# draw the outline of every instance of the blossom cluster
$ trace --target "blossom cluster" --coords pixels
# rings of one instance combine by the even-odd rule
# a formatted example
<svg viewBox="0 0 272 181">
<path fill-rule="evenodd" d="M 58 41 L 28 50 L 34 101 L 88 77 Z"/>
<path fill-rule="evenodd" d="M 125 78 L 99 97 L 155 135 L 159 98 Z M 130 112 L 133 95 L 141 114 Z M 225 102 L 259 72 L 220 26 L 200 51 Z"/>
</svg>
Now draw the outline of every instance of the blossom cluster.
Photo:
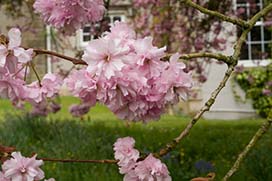
<svg viewBox="0 0 272 181">
<path fill-rule="evenodd" d="M 152 154 L 149 154 L 144 160 L 140 161 L 138 161 L 139 157 L 139 152 L 138 150 L 134 148 L 135 142 L 134 138 L 128 137 L 124 137 L 126 138 L 118 138 L 114 145 L 114 149 L 115 153 L 114 152 L 115 159 L 119 161 L 118 162 L 119 170 L 121 174 L 125 174 L 124 181 L 146 181 L 144 180 L 153 181 L 157 180 L 166 181 L 171 181 L 171 177 L 169 176 L 169 172 L 166 165 L 162 163 L 159 159 L 155 158 Z"/>
<path fill-rule="evenodd" d="M 62 84 L 62 80 L 56 75 L 52 74 L 46 74 L 40 82 L 37 81 L 30 84 L 27 84 L 25 80 L 26 77 L 29 72 L 27 68 L 33 66 L 31 61 L 34 55 L 33 49 L 28 49 L 26 50 L 20 46 L 21 42 L 21 34 L 20 30 L 16 28 L 12 28 L 8 33 L 8 38 L 5 40 L 3 39 L 0 44 L 0 98 L 6 98 L 12 101 L 13 105 L 17 106 L 19 108 L 23 108 L 23 104 L 25 101 L 30 102 L 33 106 L 33 114 L 39 114 L 46 115 L 50 112 L 54 112 L 58 110 L 58 106 L 53 102 L 48 102 L 48 98 L 54 98 L 57 94 Z"/>
<path fill-rule="evenodd" d="M 184 72 L 185 64 L 178 62 L 180 55 L 176 53 L 170 57 L 170 61 L 161 61 L 167 56 L 165 52 L 166 47 L 158 48 L 152 44 L 152 37 L 136 38 L 136 33 L 126 23 L 116 22 L 111 28 L 111 32 L 107 32 L 101 38 L 90 41 L 85 51 L 82 59 L 88 64 L 87 68 L 75 71 L 66 79 L 66 85 L 73 95 L 81 99 L 85 106 L 78 106 L 71 109 L 77 114 L 84 113 L 98 101 L 104 104 L 114 113 L 120 118 L 133 121 L 145 121 L 158 119 L 168 105 L 176 104 L 179 100 L 179 97 L 185 99 L 188 92 L 192 85 L 192 79 L 189 73 Z"/>
<path fill-rule="evenodd" d="M 105 9 L 103 0 L 45 0 L 36 0 L 33 6 L 36 12 L 41 14 L 44 21 L 48 24 L 58 29 L 64 33 L 68 35 L 75 33 L 75 31 L 83 26 L 88 23 L 96 22 L 102 19 L 104 14 Z"/>
<path fill-rule="evenodd" d="M 12 158 L 4 162 L 2 166 L 2 171 L 0 171 L 0 181 L 38 181 L 42 180 L 45 176 L 43 171 L 39 167 L 43 165 L 43 160 L 36 160 L 36 155 L 32 156 L 34 157 L 29 158 L 22 156 L 20 152 L 14 152 L 11 154 Z M 54 181 L 56 180 L 52 178 L 48 180 L 43 180 L 45 181 Z"/>
</svg>

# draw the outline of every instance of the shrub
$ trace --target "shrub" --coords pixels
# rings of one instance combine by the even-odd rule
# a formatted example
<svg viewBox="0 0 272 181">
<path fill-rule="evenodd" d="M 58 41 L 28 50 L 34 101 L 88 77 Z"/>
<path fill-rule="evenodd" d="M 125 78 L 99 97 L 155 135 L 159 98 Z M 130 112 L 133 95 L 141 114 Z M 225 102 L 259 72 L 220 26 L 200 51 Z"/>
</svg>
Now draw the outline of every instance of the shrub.
<svg viewBox="0 0 272 181">
<path fill-rule="evenodd" d="M 252 104 L 257 113 L 258 114 L 262 117 L 268 117 L 269 112 L 272 108 L 272 64 L 271 62 L 268 66 L 264 67 L 259 67 L 246 70 L 242 72 L 238 71 L 236 73 L 234 77 L 235 80 L 245 92 L 246 94 L 246 98 L 252 100 Z"/>
</svg>

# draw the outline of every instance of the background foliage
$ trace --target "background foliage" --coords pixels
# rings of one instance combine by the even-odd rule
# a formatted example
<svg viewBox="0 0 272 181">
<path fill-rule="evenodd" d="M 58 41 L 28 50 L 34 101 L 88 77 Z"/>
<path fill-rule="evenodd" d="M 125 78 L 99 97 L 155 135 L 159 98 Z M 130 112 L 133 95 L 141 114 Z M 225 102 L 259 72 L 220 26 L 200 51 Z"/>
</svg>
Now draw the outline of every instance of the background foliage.
<svg viewBox="0 0 272 181">
<path fill-rule="evenodd" d="M 272 108 L 272 64 L 271 62 L 268 66 L 264 67 L 260 67 L 248 69 L 241 72 L 242 71 L 236 72 L 236 73 L 234 77 L 235 80 L 245 92 L 246 94 L 246 98 L 251 99 L 253 107 L 260 116 L 264 117 L 268 117 L 268 113 Z"/>
<path fill-rule="evenodd" d="M 73 119 L 67 109 L 69 103 L 79 101 L 73 98 L 67 97 L 62 99 L 63 109 L 53 117 L 53 114 L 47 118 L 32 118 L 28 116 L 22 116 L 19 112 L 17 117 L 13 114 L 4 116 L 3 112 L 10 110 L 10 103 L 4 101 L 0 101 L 0 106 L 7 109 L 0 109 L 0 144 L 2 141 L 7 145 L 14 145 L 26 156 L 36 152 L 42 157 L 85 159 L 113 159 L 112 145 L 118 137 L 131 136 L 135 138 L 136 142 L 136 148 L 146 153 L 157 151 L 174 137 L 178 135 L 181 129 L 185 127 L 190 118 L 182 116 L 174 116 L 164 115 L 160 121 L 151 123 L 146 125 L 140 124 L 132 124 L 128 127 L 103 106 L 98 106 L 94 107 L 84 120 L 77 119 Z M 210 120 L 201 120 L 201 123 L 197 125 L 187 138 L 180 144 L 176 150 L 163 157 L 163 162 L 167 164 L 173 180 L 187 181 L 194 177 L 202 175 L 205 176 L 208 172 L 212 171 L 216 172 L 218 178 L 222 177 L 231 166 L 237 155 L 249 141 L 251 137 L 261 124 L 262 120 L 236 120 L 232 121 Z M 72 181 L 93 180 L 117 181 L 122 180 L 122 176 L 118 172 L 118 167 L 115 165 L 104 164 L 52 163 L 47 162 L 43 167 L 48 177 L 54 177 L 58 180 Z M 271 130 L 251 153 L 248 157 L 242 168 L 231 180 L 237 181 L 260 180 L 272 180 L 272 166 L 271 168 L 272 157 L 271 153 L 272 149 Z"/>
</svg>

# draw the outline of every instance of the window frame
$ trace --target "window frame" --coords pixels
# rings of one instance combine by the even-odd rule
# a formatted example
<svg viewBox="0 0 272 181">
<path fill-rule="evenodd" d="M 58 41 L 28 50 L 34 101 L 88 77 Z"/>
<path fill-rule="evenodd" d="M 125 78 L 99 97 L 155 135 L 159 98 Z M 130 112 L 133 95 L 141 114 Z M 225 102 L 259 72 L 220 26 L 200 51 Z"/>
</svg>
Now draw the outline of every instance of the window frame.
<svg viewBox="0 0 272 181">
<path fill-rule="evenodd" d="M 252 37 L 251 35 L 252 31 L 249 32 L 247 36 L 247 39 L 245 43 L 248 49 L 247 48 L 248 55 L 248 59 L 241 59 L 238 61 L 238 65 L 242 65 L 246 67 L 267 66 L 270 62 L 270 59 L 252 59 L 252 56 L 253 54 L 251 45 L 261 45 L 261 51 L 264 52 L 265 52 L 265 45 L 268 44 L 272 43 L 272 39 L 270 40 L 265 40 L 264 33 L 264 21 L 262 17 L 260 20 L 256 22 L 255 27 L 260 25 L 260 29 L 261 33 L 260 32 L 261 37 L 259 41 L 252 41 L 251 38 Z M 241 4 L 237 3 L 237 0 L 234 0 L 234 4 L 235 12 L 238 8 L 243 7 L 247 7 L 247 16 L 251 15 L 250 14 L 250 12 L 248 8 L 250 6 L 249 3 L 244 4 L 240 3 Z M 260 7 L 261 10 L 263 7 L 263 0 L 260 0 L 260 2 L 256 4 Z"/>
<path fill-rule="evenodd" d="M 118 17 L 117 16 L 121 18 L 121 22 L 125 22 L 126 20 L 126 11 L 109 11 L 108 17 L 110 18 L 110 26 L 112 26 L 114 22 L 113 21 L 114 17 Z M 78 30 L 77 34 L 78 46 L 81 50 L 82 49 L 88 45 L 89 41 L 84 41 L 84 36 L 88 34 L 84 33 L 83 28 L 79 30 Z M 93 40 L 92 35 L 90 35 L 90 40 Z M 89 26 L 91 25 L 87 25 L 85 26 Z"/>
</svg>

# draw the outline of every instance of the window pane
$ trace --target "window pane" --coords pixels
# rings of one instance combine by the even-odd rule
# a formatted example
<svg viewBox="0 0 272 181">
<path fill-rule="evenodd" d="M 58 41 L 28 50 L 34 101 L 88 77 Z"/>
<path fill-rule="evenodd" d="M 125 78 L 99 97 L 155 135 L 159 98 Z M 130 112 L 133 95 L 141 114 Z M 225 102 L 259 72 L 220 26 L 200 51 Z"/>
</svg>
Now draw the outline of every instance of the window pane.
<svg viewBox="0 0 272 181">
<path fill-rule="evenodd" d="M 240 7 L 237 11 L 239 15 L 239 18 L 246 20 L 248 19 L 248 14 L 247 16 L 248 12 L 247 11 L 248 7 Z"/>
<path fill-rule="evenodd" d="M 107 16 L 107 17 L 104 18 L 104 21 L 110 23 L 111 23 L 111 18 Z"/>
<path fill-rule="evenodd" d="M 259 26 L 255 26 L 251 31 L 251 41 L 261 41 L 261 27 Z"/>
<path fill-rule="evenodd" d="M 237 0 L 237 3 L 247 3 L 248 0 Z"/>
<path fill-rule="evenodd" d="M 260 5 L 255 4 L 257 3 L 252 3 L 251 5 L 250 3 L 250 7 L 249 10 L 250 8 L 250 13 L 251 17 L 256 14 L 256 13 L 260 11 Z"/>
<path fill-rule="evenodd" d="M 113 22 L 117 21 L 121 21 L 121 17 L 119 16 L 114 16 L 113 18 Z"/>
<path fill-rule="evenodd" d="M 261 47 L 261 45 L 259 44 L 255 45 L 251 45 L 252 57 L 253 60 L 258 60 L 262 59 L 262 55 L 263 53 Z"/>
<path fill-rule="evenodd" d="M 270 44 L 265 44 L 265 58 L 272 58 L 272 45 Z"/>
<path fill-rule="evenodd" d="M 91 36 L 89 35 L 85 35 L 84 34 L 83 39 L 84 42 L 89 41 L 91 40 Z"/>
<path fill-rule="evenodd" d="M 241 54 L 240 59 L 243 60 L 248 60 L 249 59 L 248 54 L 248 45 L 245 43 L 244 43 L 241 50 Z"/>
<path fill-rule="evenodd" d="M 264 27 L 264 40 L 269 41 L 271 41 L 272 39 L 272 31 L 267 28 L 269 27 Z"/>
<path fill-rule="evenodd" d="M 259 0 L 237 0 L 237 3 L 248 3 L 246 2 L 251 3 L 259 3 L 261 1 Z"/>
<path fill-rule="evenodd" d="M 86 26 L 83 28 L 83 32 L 86 33 L 86 32 L 89 33 L 91 29 L 91 27 L 90 26 Z"/>
</svg>

